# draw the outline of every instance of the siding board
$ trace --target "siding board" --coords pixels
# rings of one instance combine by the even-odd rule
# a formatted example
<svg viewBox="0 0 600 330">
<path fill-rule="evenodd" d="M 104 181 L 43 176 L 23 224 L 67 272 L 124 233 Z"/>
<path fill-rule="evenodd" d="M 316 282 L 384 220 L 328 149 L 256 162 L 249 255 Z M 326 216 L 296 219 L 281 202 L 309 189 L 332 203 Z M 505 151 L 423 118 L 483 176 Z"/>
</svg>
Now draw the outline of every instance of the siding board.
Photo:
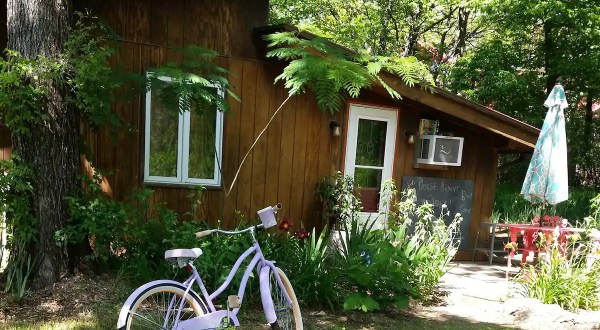
<svg viewBox="0 0 600 330">
<path fill-rule="evenodd" d="M 282 122 L 282 109 L 273 119 L 267 132 L 266 131 L 267 146 L 266 175 L 266 180 L 264 196 L 265 196 L 264 201 L 266 205 L 273 205 L 279 202 L 278 192 L 279 180 L 279 162 L 282 155 L 280 152 L 281 146 Z M 269 111 L 269 117 L 270 119 L 279 107 L 287 95 L 281 83 L 278 83 L 271 88 Z"/>
<path fill-rule="evenodd" d="M 320 133 L 324 115 L 316 109 L 316 100 L 313 98 L 308 99 L 309 105 L 306 110 L 308 113 L 308 124 L 307 131 L 308 135 L 306 141 L 306 164 L 304 172 L 303 196 L 302 209 L 302 220 L 305 226 L 309 228 L 319 225 L 321 221 L 314 212 L 317 206 L 315 192 L 316 183 L 319 179 L 318 176 L 319 156 L 318 151 L 320 147 Z M 327 143 L 326 140 L 322 142 Z"/>
<path fill-rule="evenodd" d="M 265 202 L 266 170 L 267 160 L 268 135 L 266 131 L 256 143 L 253 152 L 253 162 L 252 169 L 250 211 L 249 216 L 253 217 L 256 211 L 266 206 Z M 256 76 L 256 106 L 254 118 L 254 128 L 253 141 L 264 128 L 267 123 L 270 110 L 269 108 L 270 102 L 269 97 L 271 93 L 272 80 L 266 72 L 264 65 L 258 65 Z"/>
<path fill-rule="evenodd" d="M 281 111 L 282 125 L 279 164 L 278 194 L 279 198 L 279 202 L 283 204 L 284 208 L 281 214 L 291 216 L 291 209 L 292 181 L 292 173 L 294 146 L 294 136 L 293 129 L 296 125 L 296 106 L 298 103 L 298 97 L 294 96 L 288 100 Z"/>
<path fill-rule="evenodd" d="M 306 165 L 306 158 L 307 154 L 306 150 L 306 146 L 309 122 L 309 104 L 304 93 L 299 99 L 295 114 L 296 119 L 294 133 L 294 142 L 292 168 L 292 174 L 290 208 L 290 215 L 295 222 L 299 222 L 302 218 L 303 200 L 304 190 L 303 190 L 305 182 L 304 177 L 304 172 Z"/>
<path fill-rule="evenodd" d="M 226 219 L 231 218 L 236 208 L 236 203 L 238 188 L 239 184 L 231 186 L 233 180 L 240 160 L 240 139 L 241 113 L 242 110 L 241 103 L 228 96 L 230 107 L 229 112 L 225 114 L 224 130 L 225 134 L 223 142 L 224 143 L 223 154 L 223 173 L 222 180 L 224 189 L 228 195 L 224 198 L 223 205 L 223 213 L 220 218 Z M 229 74 L 228 79 L 231 85 L 236 88 L 235 92 L 239 97 L 241 92 L 240 87 L 242 83 L 243 61 L 236 59 L 228 59 L 228 66 Z"/>
<path fill-rule="evenodd" d="M 243 64 L 241 97 L 241 114 L 240 137 L 239 142 L 240 162 L 249 149 L 254 139 L 254 127 L 256 106 L 255 102 L 256 98 L 256 82 L 257 66 L 256 62 L 245 61 Z M 252 177 L 253 151 L 251 151 L 245 161 L 240 171 L 239 177 L 236 183 L 238 187 L 236 209 L 247 215 L 249 214 L 252 189 Z"/>
</svg>

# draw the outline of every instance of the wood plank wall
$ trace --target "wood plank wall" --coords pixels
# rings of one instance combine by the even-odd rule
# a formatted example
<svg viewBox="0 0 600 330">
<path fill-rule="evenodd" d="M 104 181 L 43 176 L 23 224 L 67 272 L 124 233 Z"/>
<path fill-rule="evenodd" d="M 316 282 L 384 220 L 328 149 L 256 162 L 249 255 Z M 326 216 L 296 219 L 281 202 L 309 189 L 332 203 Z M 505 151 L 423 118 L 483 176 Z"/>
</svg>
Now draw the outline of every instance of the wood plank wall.
<svg viewBox="0 0 600 330">
<path fill-rule="evenodd" d="M 255 26 L 266 25 L 267 1 L 256 1 L 251 4 L 243 1 L 204 1 L 200 7 L 196 1 L 172 1 L 167 4 L 161 1 L 132 0 L 128 1 L 92 1 L 91 9 L 108 23 L 124 41 L 114 62 L 128 71 L 141 73 L 169 61 L 180 61 L 182 56 L 171 48 L 192 44 L 197 44 L 226 55 L 219 58 L 218 63 L 229 70 L 229 79 L 241 101 L 230 100 L 231 110 L 225 118 L 222 174 L 224 186 L 229 187 L 240 162 L 256 136 L 288 94 L 280 84 L 272 85 L 281 69 L 280 65 L 258 61 L 251 33 Z M 221 218 L 224 226 L 232 225 L 239 220 L 233 215 L 238 212 L 248 217 L 266 205 L 282 202 L 285 206 L 283 214 L 309 226 L 319 225 L 320 221 L 314 215 L 314 188 L 320 179 L 339 167 L 339 158 L 331 159 L 330 154 L 340 155 L 341 140 L 328 134 L 330 117 L 317 111 L 314 96 L 304 95 L 289 100 L 246 160 L 235 185 L 228 195 L 224 189 L 208 189 L 201 197 L 201 205 L 192 213 L 215 224 Z M 119 131 L 115 134 L 106 130 L 96 132 L 86 127 L 81 127 L 90 149 L 92 164 L 107 173 L 105 190 L 115 198 L 124 199 L 142 184 L 144 99 L 142 95 L 124 104 L 115 105 L 115 110 L 131 127 L 130 132 Z M 154 190 L 153 201 L 164 204 L 186 218 L 192 212 L 191 188 L 152 186 Z M 321 151 L 317 154 L 308 151 Z"/>
<path fill-rule="evenodd" d="M 169 61 L 181 61 L 181 54 L 171 49 L 193 43 L 214 49 L 225 55 L 218 59 L 218 63 L 229 70 L 229 80 L 242 102 L 229 99 L 232 108 L 225 118 L 222 173 L 224 186 L 229 187 L 241 160 L 254 139 L 278 107 L 288 96 L 281 84 L 272 83 L 283 67 L 277 64 L 259 61 L 251 36 L 252 28 L 266 23 L 267 1 L 253 1 L 254 7 L 242 0 L 222 1 L 203 1 L 201 7 L 195 0 L 165 1 L 155 0 L 89 1 L 92 12 L 105 19 L 124 41 L 114 61 L 128 71 L 140 73 Z M 345 148 L 344 138 L 331 136 L 329 122 L 334 119 L 345 128 L 347 112 L 342 110 L 333 116 L 317 111 L 314 95 L 305 94 L 289 99 L 246 160 L 236 184 L 227 195 L 224 189 L 209 189 L 202 195 L 200 204 L 193 213 L 215 225 L 220 218 L 222 226 L 233 226 L 239 219 L 234 214 L 238 211 L 247 217 L 264 206 L 280 202 L 284 204 L 283 214 L 298 223 L 302 222 L 308 227 L 321 227 L 320 206 L 315 197 L 315 187 L 322 178 L 342 168 Z M 400 109 L 394 170 L 394 177 L 398 183 L 404 175 L 416 175 L 475 180 L 471 234 L 474 239 L 479 221 L 491 215 L 493 203 L 498 154 L 492 147 L 492 135 L 480 129 L 458 125 L 454 127 L 456 135 L 465 137 L 463 166 L 440 171 L 413 168 L 414 145 L 407 143 L 404 130 L 416 130 L 423 110 L 403 101 L 395 102 L 374 93 L 366 93 L 360 100 L 368 103 L 394 106 Z M 83 124 L 81 130 L 89 148 L 89 155 L 83 158 L 84 168 L 90 169 L 88 160 L 107 174 L 104 188 L 112 197 L 124 199 L 142 185 L 144 125 L 144 95 L 114 105 L 114 109 L 132 128 L 128 131 L 93 130 Z M 154 186 L 153 202 L 163 203 L 187 219 L 192 211 L 191 189 L 185 188 Z M 10 140 L 8 131 L 0 126 L 0 160 L 10 155 Z"/>
</svg>

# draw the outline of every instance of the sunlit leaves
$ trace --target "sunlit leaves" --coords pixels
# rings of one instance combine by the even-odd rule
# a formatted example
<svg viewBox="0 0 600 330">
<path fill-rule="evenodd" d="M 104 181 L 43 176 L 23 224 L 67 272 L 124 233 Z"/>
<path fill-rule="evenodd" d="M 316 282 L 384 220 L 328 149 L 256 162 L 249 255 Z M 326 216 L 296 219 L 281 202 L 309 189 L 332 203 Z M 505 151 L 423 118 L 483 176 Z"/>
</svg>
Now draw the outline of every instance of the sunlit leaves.
<svg viewBox="0 0 600 330">
<path fill-rule="evenodd" d="M 272 33 L 266 37 L 272 50 L 268 52 L 266 56 L 291 61 L 276 79 L 284 81 L 285 86 L 292 95 L 302 93 L 308 90 L 316 94 L 317 104 L 320 109 L 333 113 L 341 108 L 346 96 L 357 98 L 362 90 L 371 86 L 375 83 L 381 84 L 394 99 L 401 96 L 381 79 L 380 74 L 385 70 L 398 76 L 409 86 L 420 84 L 425 87 L 432 85 L 433 81 L 426 67 L 414 58 L 397 58 L 389 57 L 373 58 L 365 52 L 351 53 L 331 43 L 326 38 L 301 39 L 296 34 L 289 32 Z"/>
</svg>

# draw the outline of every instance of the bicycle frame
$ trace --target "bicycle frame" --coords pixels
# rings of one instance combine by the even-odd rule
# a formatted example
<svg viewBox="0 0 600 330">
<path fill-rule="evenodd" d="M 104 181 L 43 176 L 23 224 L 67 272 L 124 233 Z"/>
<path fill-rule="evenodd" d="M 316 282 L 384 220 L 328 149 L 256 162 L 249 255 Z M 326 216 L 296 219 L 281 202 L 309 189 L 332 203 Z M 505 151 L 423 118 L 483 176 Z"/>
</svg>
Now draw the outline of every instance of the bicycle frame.
<svg viewBox="0 0 600 330">
<path fill-rule="evenodd" d="M 136 290 L 129 297 L 122 308 L 117 325 L 119 329 L 125 326 L 128 315 L 128 306 L 132 305 L 139 294 L 152 287 L 163 284 L 174 284 L 183 285 L 186 289 L 185 294 L 180 306 L 169 306 L 168 311 L 177 311 L 176 320 L 179 320 L 182 305 L 185 301 L 185 296 L 189 295 L 195 281 L 200 289 L 201 297 L 208 313 L 201 316 L 175 323 L 173 329 L 211 329 L 220 327 L 223 319 L 229 320 L 235 326 L 240 326 L 237 316 L 240 308 L 217 310 L 213 302 L 231 283 L 240 266 L 254 252 L 254 256 L 246 268 L 242 277 L 238 291 L 238 296 L 242 304 L 247 283 L 251 273 L 256 268 L 259 279 L 261 298 L 266 319 L 269 324 L 276 322 L 276 316 L 271 295 L 271 290 L 268 277 L 269 271 L 273 272 L 279 286 L 284 287 L 280 277 L 275 268 L 274 262 L 265 259 L 258 243 L 255 239 L 253 245 L 244 252 L 236 261 L 224 282 L 210 295 L 195 268 L 191 263 L 192 273 L 188 279 L 182 283 L 170 280 L 160 280 L 147 283 Z M 291 306 L 291 299 L 286 290 L 283 290 L 286 301 Z"/>
</svg>

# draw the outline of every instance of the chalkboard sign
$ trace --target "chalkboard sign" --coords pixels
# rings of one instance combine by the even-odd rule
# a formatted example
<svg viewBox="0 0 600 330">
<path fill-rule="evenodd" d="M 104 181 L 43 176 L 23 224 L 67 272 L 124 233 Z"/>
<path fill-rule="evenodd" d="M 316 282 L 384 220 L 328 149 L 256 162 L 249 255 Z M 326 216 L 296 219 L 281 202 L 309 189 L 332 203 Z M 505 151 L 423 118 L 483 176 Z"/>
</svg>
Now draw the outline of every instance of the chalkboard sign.
<svg viewBox="0 0 600 330">
<path fill-rule="evenodd" d="M 460 230 L 456 238 L 460 240 L 459 250 L 467 250 L 469 246 L 469 230 L 472 212 L 473 180 L 460 180 L 415 176 L 404 176 L 402 180 L 402 190 L 409 188 L 415 188 L 418 205 L 427 202 L 434 206 L 434 215 L 440 215 L 442 204 L 446 204 L 450 214 L 444 218 L 447 224 L 453 220 L 456 213 L 460 213 L 463 219 L 460 225 Z"/>
</svg>

